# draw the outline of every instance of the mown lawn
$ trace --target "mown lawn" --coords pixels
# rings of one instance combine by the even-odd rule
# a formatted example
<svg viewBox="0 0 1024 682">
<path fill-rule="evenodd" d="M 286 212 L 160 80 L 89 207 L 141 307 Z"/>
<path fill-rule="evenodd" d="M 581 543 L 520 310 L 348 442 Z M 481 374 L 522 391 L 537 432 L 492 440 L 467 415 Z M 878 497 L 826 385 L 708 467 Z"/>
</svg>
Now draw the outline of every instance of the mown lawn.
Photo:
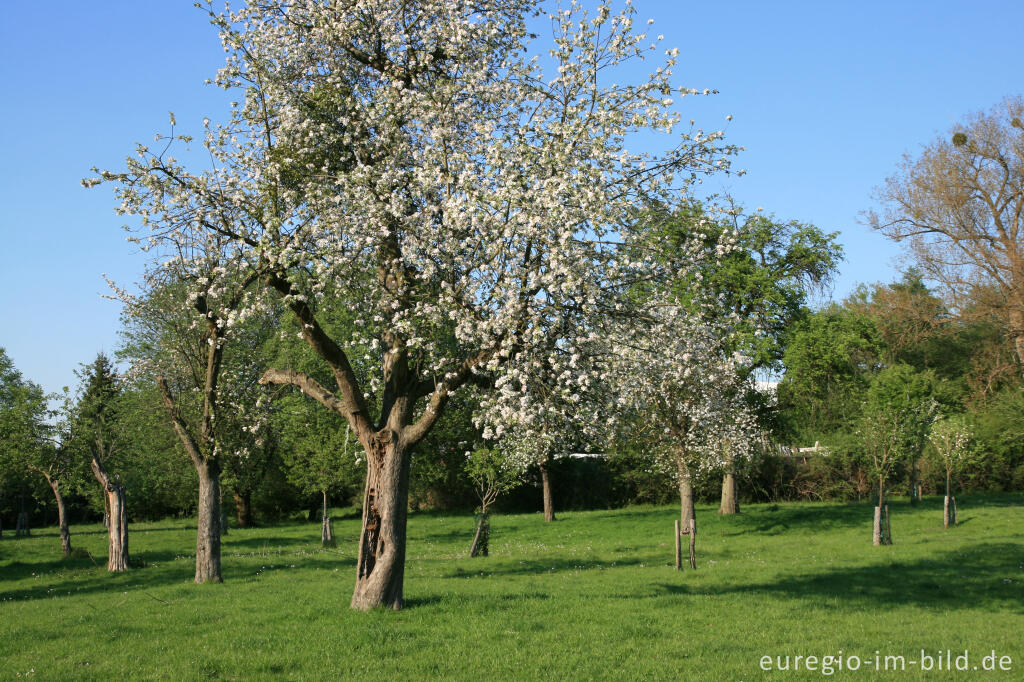
<svg viewBox="0 0 1024 682">
<path fill-rule="evenodd" d="M 940 498 L 915 506 L 893 503 L 893 547 L 871 547 L 871 508 L 865 504 L 746 505 L 738 517 L 719 517 L 712 507 L 699 507 L 698 571 L 675 572 L 671 564 L 674 508 L 633 507 L 624 510 L 563 513 L 550 525 L 539 514 L 494 517 L 490 558 L 467 559 L 474 523 L 470 515 L 415 514 L 410 518 L 405 611 L 362 613 L 349 611 L 359 520 L 350 518 L 337 521 L 338 549 L 321 549 L 318 524 L 286 524 L 247 530 L 233 529 L 224 539 L 224 585 L 193 585 L 194 526 L 175 520 L 131 525 L 131 557 L 144 565 L 118 576 L 105 573 L 106 536 L 101 526 L 72 526 L 72 543 L 95 556 L 60 561 L 56 529 L 35 530 L 29 539 L 14 539 L 8 530 L 0 541 L 0 679 L 54 679 L 509 679 L 708 680 L 821 679 L 821 656 L 859 657 L 860 671 L 836 670 L 835 679 L 1024 679 L 1024 494 L 963 498 L 959 528 L 942 530 Z M 920 672 L 920 650 L 970 652 L 968 673 Z M 761 656 L 819 656 L 816 672 L 762 672 Z M 905 671 L 883 673 L 873 669 L 876 654 L 905 656 Z M 1012 658 L 1012 671 L 981 671 L 990 651 Z"/>
</svg>

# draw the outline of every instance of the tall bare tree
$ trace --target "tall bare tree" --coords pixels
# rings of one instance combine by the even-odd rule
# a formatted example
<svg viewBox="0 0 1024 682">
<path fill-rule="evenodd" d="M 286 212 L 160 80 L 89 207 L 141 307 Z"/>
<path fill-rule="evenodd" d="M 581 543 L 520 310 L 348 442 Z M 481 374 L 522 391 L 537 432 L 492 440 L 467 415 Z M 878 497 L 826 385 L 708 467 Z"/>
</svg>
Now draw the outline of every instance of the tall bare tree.
<svg viewBox="0 0 1024 682">
<path fill-rule="evenodd" d="M 924 148 L 919 157 L 905 156 L 897 172 L 875 193 L 882 206 L 881 212 L 871 211 L 866 215 L 869 226 L 896 241 L 908 243 L 913 257 L 926 276 L 947 285 L 953 311 L 994 315 L 1004 324 L 1015 349 L 1019 369 L 1024 373 L 1024 122 L 1024 99 L 1018 96 L 1006 98 L 989 111 L 976 113 Z"/>
</svg>

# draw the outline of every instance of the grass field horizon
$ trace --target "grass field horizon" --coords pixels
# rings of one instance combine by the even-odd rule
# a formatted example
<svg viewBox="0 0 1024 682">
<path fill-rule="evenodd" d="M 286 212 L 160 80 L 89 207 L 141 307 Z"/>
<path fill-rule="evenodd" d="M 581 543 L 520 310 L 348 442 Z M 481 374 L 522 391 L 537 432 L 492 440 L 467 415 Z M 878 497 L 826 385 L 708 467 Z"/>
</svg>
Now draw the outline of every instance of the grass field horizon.
<svg viewBox="0 0 1024 682">
<path fill-rule="evenodd" d="M 914 508 L 902 500 L 892 502 L 893 547 L 872 547 L 870 503 L 790 503 L 745 505 L 741 515 L 720 517 L 711 505 L 698 505 L 698 571 L 673 570 L 672 526 L 679 508 L 638 506 L 614 510 L 559 513 L 559 521 L 545 524 L 541 514 L 499 515 L 492 517 L 491 557 L 467 559 L 475 521 L 471 514 L 417 513 L 410 516 L 404 611 L 349 611 L 360 519 L 352 516 L 335 521 L 337 548 L 321 548 L 318 523 L 290 522 L 231 531 L 223 538 L 223 585 L 193 585 L 194 521 L 174 519 L 130 525 L 130 550 L 135 568 L 119 575 L 105 572 L 106 536 L 102 525 L 72 526 L 72 544 L 90 554 L 61 561 L 57 528 L 35 529 L 31 538 L 0 538 L 0 670 L 7 679 L 28 675 L 40 679 L 256 679 L 272 677 L 327 679 L 374 676 L 383 679 L 631 679 L 720 680 L 783 679 L 965 679 L 981 675 L 1024 680 L 1024 493 L 962 496 L 960 526 L 944 531 L 940 498 L 928 498 Z M 921 671 L 919 663 L 882 674 L 864 665 L 858 670 L 763 672 L 762 656 L 855 656 L 864 661 L 889 655 L 916 661 L 922 652 L 970 652 L 968 672 Z M 982 657 L 991 653 L 1012 658 L 1012 671 L 982 672 Z"/>
</svg>

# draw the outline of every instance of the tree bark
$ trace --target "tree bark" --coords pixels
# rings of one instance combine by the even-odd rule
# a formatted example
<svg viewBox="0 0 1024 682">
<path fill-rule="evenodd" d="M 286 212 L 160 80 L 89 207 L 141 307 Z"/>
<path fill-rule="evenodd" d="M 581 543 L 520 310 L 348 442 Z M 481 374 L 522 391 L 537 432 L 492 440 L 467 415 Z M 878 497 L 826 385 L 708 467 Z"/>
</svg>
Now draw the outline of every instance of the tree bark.
<svg viewBox="0 0 1024 682">
<path fill-rule="evenodd" d="M 735 514 L 739 512 L 736 496 L 736 489 L 735 476 L 731 468 L 723 474 L 721 502 L 718 514 Z"/>
<path fill-rule="evenodd" d="M 200 584 L 209 582 L 218 583 L 223 582 L 221 571 L 221 523 L 219 467 L 216 463 L 206 461 L 195 466 L 199 477 L 199 495 L 198 504 L 195 583 Z"/>
<path fill-rule="evenodd" d="M 124 485 L 116 484 L 105 492 L 110 505 L 110 526 L 108 532 L 108 560 L 107 571 L 114 572 L 127 570 L 129 566 L 129 555 L 128 526 L 126 510 L 126 494 Z"/>
<path fill-rule="evenodd" d="M 681 507 L 681 518 L 683 533 L 688 532 L 691 525 L 690 521 L 695 518 L 692 483 L 691 480 L 691 475 L 687 466 L 683 460 L 679 459 L 677 463 L 679 478 L 679 487 Z"/>
<path fill-rule="evenodd" d="M 123 571 L 128 569 L 129 555 L 128 532 L 126 510 L 126 493 L 124 485 L 111 479 L 98 458 L 94 456 L 91 461 L 91 468 L 103 491 L 108 534 L 108 559 L 107 570 L 111 572 Z"/>
<path fill-rule="evenodd" d="M 233 495 L 236 507 L 236 517 L 239 528 L 250 528 L 253 524 L 253 516 L 251 504 L 251 491 L 240 492 L 236 490 Z"/>
<path fill-rule="evenodd" d="M 410 460 L 407 446 L 393 430 L 390 437 L 385 440 L 374 434 L 367 450 L 367 475 L 363 508 L 363 521 L 357 561 L 357 580 L 351 603 L 352 609 L 367 610 L 378 607 L 385 607 L 397 610 L 402 608 L 407 522 L 408 493 Z"/>
<path fill-rule="evenodd" d="M 553 499 L 550 482 L 548 467 L 551 458 L 541 461 L 540 468 L 542 485 L 543 505 L 545 522 L 550 522 L 555 520 L 555 515 L 553 505 Z"/>
</svg>

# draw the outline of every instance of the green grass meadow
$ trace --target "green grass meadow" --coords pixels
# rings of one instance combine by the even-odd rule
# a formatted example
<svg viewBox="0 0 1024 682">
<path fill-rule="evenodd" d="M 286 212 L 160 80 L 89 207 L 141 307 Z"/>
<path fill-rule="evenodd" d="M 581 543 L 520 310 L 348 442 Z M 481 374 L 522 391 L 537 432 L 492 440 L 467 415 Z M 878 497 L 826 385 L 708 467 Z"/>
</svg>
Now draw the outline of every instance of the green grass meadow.
<svg viewBox="0 0 1024 682">
<path fill-rule="evenodd" d="M 223 543 L 224 585 L 193 585 L 194 524 L 176 519 L 130 526 L 130 550 L 139 567 L 117 576 L 105 572 L 106 536 L 102 526 L 72 526 L 72 544 L 92 554 L 61 561 L 56 528 L 34 530 L 31 538 L 15 539 L 9 530 L 0 538 L 0 679 L 356 679 L 564 680 L 951 679 L 1024 679 L 1024 494 L 965 497 L 961 502 L 961 525 L 944 532 L 940 497 L 913 507 L 899 501 L 892 504 L 893 547 L 871 547 L 871 507 L 866 504 L 747 505 L 737 517 L 719 517 L 711 506 L 698 507 L 698 571 L 674 571 L 672 533 L 677 508 L 636 507 L 613 511 L 567 512 L 548 525 L 540 514 L 493 516 L 491 557 L 467 559 L 474 521 L 471 515 L 413 514 L 410 519 L 404 611 L 350 612 L 359 521 L 353 517 L 336 520 L 337 549 L 320 548 L 318 523 L 290 523 L 252 529 L 231 529 Z M 920 671 L 920 650 L 970 654 L 968 672 Z M 817 671 L 762 671 L 761 657 L 818 656 Z M 821 671 L 821 656 L 862 659 L 860 670 Z M 905 670 L 884 672 L 873 669 L 876 654 L 905 656 Z M 1011 671 L 981 671 L 990 651 L 1012 658 Z"/>
</svg>

